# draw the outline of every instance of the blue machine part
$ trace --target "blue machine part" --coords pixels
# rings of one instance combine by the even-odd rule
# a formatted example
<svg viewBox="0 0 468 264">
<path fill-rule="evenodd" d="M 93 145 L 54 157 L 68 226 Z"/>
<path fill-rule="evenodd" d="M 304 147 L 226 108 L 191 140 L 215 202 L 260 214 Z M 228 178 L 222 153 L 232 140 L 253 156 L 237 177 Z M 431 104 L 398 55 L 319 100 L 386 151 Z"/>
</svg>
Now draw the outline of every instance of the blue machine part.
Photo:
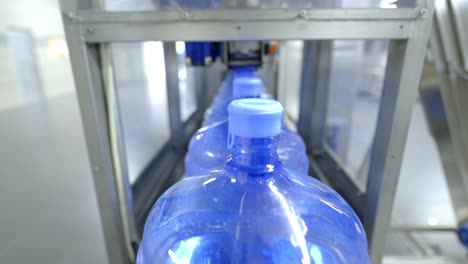
<svg viewBox="0 0 468 264">
<path fill-rule="evenodd" d="M 465 223 L 460 225 L 457 232 L 459 239 L 463 245 L 467 248 L 468 248 L 468 223 Z"/>
<path fill-rule="evenodd" d="M 222 48 L 222 44 L 219 42 L 185 42 L 186 57 L 190 60 L 190 64 L 194 66 L 205 66 L 216 60 L 216 58 L 221 57 Z"/>
<path fill-rule="evenodd" d="M 212 61 L 211 50 L 211 43 L 209 42 L 187 42 L 185 43 L 186 47 L 186 57 L 190 59 L 191 65 L 196 66 L 204 66 Z"/>
</svg>

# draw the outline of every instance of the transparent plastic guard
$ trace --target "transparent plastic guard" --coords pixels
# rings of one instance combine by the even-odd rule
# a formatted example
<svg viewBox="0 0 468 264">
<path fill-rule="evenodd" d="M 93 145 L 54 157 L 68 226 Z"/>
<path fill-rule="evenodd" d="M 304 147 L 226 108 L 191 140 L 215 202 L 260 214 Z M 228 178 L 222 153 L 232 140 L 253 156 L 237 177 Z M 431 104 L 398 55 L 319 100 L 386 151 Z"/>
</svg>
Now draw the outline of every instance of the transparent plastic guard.
<svg viewBox="0 0 468 264">
<path fill-rule="evenodd" d="M 387 61 L 388 41 L 380 40 L 371 41 L 357 40 L 355 41 L 334 41 L 333 46 L 329 89 L 325 136 L 325 142 L 329 149 L 344 167 L 350 176 L 361 189 L 365 190 L 370 161 L 370 153 L 374 139 L 378 113 L 380 105 L 380 99 L 382 95 L 383 83 Z"/>
<path fill-rule="evenodd" d="M 384 8 L 391 9 L 395 8 L 414 7 L 416 4 L 416 0 L 311 0 L 223 0 L 105 0 L 106 11 L 141 11 L 160 10 L 164 11 L 199 10 L 228 10 L 232 9 L 253 10 L 276 9 L 333 8 Z"/>
<path fill-rule="evenodd" d="M 176 46 L 177 60 L 178 68 L 177 77 L 179 81 L 180 109 L 180 114 L 182 122 L 186 122 L 189 118 L 196 110 L 197 106 L 196 97 L 196 73 L 192 67 L 187 67 L 185 61 L 186 57 L 185 46 L 185 42 L 181 41 L 177 41 L 175 44 Z"/>
<path fill-rule="evenodd" d="M 138 43 L 111 43 L 113 65 L 115 73 L 115 84 L 117 92 L 117 96 L 122 125 L 124 146 L 126 151 L 129 178 L 130 183 L 134 183 L 155 155 L 159 152 L 170 137 L 168 104 L 167 100 L 164 52 L 162 42 L 142 42 Z"/>
</svg>

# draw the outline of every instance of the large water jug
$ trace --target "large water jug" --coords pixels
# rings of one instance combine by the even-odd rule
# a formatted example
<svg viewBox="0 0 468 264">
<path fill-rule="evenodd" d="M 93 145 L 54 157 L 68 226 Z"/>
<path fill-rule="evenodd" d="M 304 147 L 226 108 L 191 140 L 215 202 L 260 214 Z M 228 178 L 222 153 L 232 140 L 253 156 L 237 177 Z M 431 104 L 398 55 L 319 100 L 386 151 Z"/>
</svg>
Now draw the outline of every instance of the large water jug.
<svg viewBox="0 0 468 264">
<path fill-rule="evenodd" d="M 227 118 L 227 107 L 233 99 L 233 83 L 236 78 L 246 77 L 250 77 L 255 78 L 255 67 L 245 66 L 243 67 L 235 67 L 230 71 L 227 74 L 219 89 L 218 93 L 215 97 L 212 104 L 205 113 L 203 122 L 201 126 L 206 126 L 217 122 L 223 120 Z"/>
<path fill-rule="evenodd" d="M 227 144 L 229 123 L 227 118 L 228 116 L 227 110 L 222 111 L 220 108 L 217 115 L 212 115 L 212 117 L 222 121 L 206 126 L 197 131 L 190 140 L 188 152 L 185 158 L 185 167 L 187 176 L 197 175 L 218 170 L 224 167 L 226 156 L 230 153 Z M 285 168 L 291 169 L 303 173 L 308 173 L 309 163 L 304 142 L 298 134 L 287 129 L 283 128 L 279 136 L 278 148 L 277 153 Z M 259 78 L 253 77 L 239 77 L 234 80 L 233 85 L 233 99 L 246 98 L 257 98 L 261 95 L 263 88 L 262 82 Z"/>
<path fill-rule="evenodd" d="M 142 241 L 137 254 L 137 264 L 160 264 L 175 263 L 198 264 L 202 263 L 223 264 L 247 264 L 251 263 L 286 264 L 296 263 L 319 264 L 370 264 L 365 232 L 357 216 L 343 198 L 329 187 L 307 175 L 285 169 L 277 155 L 278 137 L 282 130 L 282 107 L 276 100 L 254 99 L 235 100 L 229 105 L 230 133 L 230 153 L 224 168 L 219 172 L 182 179 L 162 195 L 151 210 L 146 222 Z"/>
<path fill-rule="evenodd" d="M 226 120 L 228 115 L 227 111 L 227 107 L 232 100 L 242 98 L 260 97 L 263 89 L 263 83 L 261 79 L 257 77 L 247 77 L 244 76 L 240 77 L 234 77 L 229 87 L 229 92 L 228 96 L 220 96 L 220 100 L 214 102 L 213 106 L 210 109 L 205 116 L 202 126 L 206 126 L 223 120 Z"/>
</svg>

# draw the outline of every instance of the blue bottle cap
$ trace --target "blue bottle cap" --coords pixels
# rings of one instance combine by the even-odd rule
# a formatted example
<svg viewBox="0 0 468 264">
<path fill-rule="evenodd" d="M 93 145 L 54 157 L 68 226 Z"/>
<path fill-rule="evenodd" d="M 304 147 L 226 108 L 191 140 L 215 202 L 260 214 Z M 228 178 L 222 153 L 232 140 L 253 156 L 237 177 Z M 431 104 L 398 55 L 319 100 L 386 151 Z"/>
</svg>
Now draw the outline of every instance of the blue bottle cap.
<svg viewBox="0 0 468 264">
<path fill-rule="evenodd" d="M 233 84 L 233 99 L 250 98 L 256 97 L 260 97 L 261 94 L 263 89 L 263 83 L 261 79 L 260 78 L 252 77 L 238 77 L 234 79 Z"/>
<path fill-rule="evenodd" d="M 276 136 L 281 133 L 282 127 L 283 107 L 278 101 L 270 99 L 250 98 L 245 99 L 240 99 L 232 101 L 228 107 L 229 117 L 229 141 L 231 141 L 233 136 L 237 136 L 249 138 L 262 138 Z"/>
</svg>

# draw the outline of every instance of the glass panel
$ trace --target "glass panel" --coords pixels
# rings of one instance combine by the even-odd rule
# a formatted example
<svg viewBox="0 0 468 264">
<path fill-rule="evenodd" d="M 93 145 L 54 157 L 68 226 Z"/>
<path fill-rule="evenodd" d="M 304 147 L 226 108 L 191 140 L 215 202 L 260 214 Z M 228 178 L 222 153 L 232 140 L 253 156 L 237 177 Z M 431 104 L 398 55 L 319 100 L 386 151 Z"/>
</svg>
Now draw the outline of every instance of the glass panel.
<svg viewBox="0 0 468 264">
<path fill-rule="evenodd" d="M 155 10 L 188 10 L 215 9 L 248 9 L 252 10 L 265 9 L 291 9 L 314 8 L 391 8 L 414 7 L 417 0 L 330 0 L 252 0 L 106 0 L 106 10 L 111 11 L 132 11 Z"/>
<path fill-rule="evenodd" d="M 177 41 L 175 45 L 176 45 L 176 50 L 178 62 L 178 77 L 179 83 L 180 105 L 180 114 L 182 122 L 184 122 L 195 112 L 197 107 L 196 96 L 196 87 L 195 74 L 192 70 L 187 68 L 186 63 L 185 43 L 181 41 Z"/>
<path fill-rule="evenodd" d="M 303 51 L 303 41 L 297 40 L 293 41 L 285 41 L 280 43 L 278 59 L 279 60 L 278 67 L 279 67 L 278 74 L 278 99 L 284 106 L 286 115 L 295 122 L 298 120 L 299 114 L 300 85 L 302 69 Z"/>
<path fill-rule="evenodd" d="M 388 41 L 335 41 L 333 45 L 328 108 L 326 123 L 326 143 L 342 163 L 345 169 L 364 191 L 368 172 L 370 148 L 374 137 L 381 94 L 386 65 Z"/>
<path fill-rule="evenodd" d="M 168 140 L 170 136 L 170 131 L 168 113 L 165 67 L 163 46 L 161 42 L 144 42 L 142 43 L 115 43 L 111 45 L 115 76 L 115 81 L 123 131 L 123 135 L 127 158 L 129 181 L 133 184 L 148 164 Z"/>
</svg>

